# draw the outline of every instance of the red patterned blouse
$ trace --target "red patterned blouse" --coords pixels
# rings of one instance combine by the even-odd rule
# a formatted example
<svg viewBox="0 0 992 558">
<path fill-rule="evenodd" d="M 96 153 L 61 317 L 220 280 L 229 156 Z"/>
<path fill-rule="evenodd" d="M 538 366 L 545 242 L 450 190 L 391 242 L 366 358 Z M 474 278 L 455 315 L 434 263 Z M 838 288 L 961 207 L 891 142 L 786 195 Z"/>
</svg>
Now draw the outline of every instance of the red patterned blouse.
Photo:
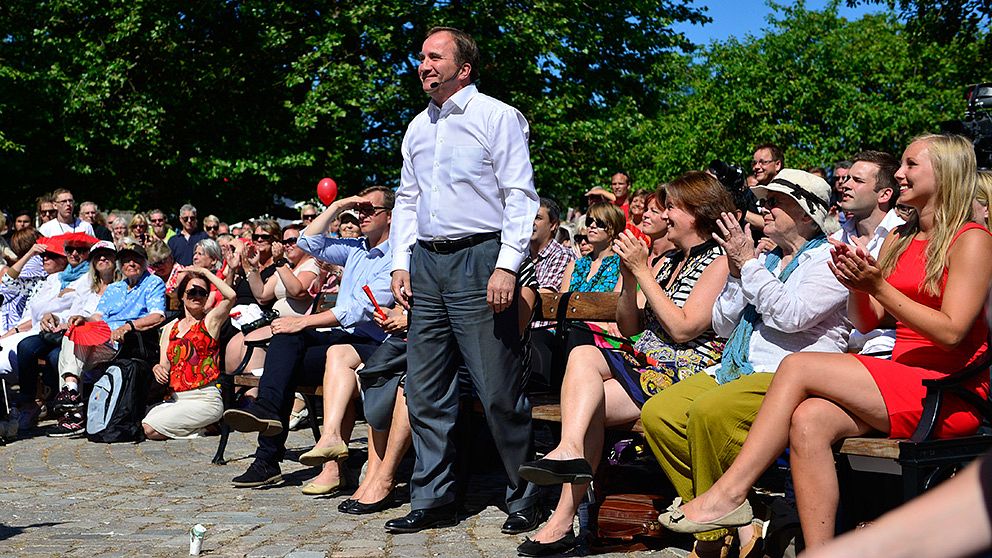
<svg viewBox="0 0 992 558">
<path fill-rule="evenodd" d="M 219 341 L 210 336 L 202 320 L 194 323 L 182 337 L 178 336 L 179 321 L 177 320 L 170 332 L 167 350 L 167 357 L 171 365 L 170 374 L 170 386 L 174 392 L 190 391 L 207 385 L 219 378 Z"/>
</svg>

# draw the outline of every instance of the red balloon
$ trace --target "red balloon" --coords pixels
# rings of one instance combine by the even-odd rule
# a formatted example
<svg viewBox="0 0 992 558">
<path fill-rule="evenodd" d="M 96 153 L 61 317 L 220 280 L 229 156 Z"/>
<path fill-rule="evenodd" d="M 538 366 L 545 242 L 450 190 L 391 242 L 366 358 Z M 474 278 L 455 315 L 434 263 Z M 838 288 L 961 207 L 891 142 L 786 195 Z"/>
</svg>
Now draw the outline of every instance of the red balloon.
<svg viewBox="0 0 992 558">
<path fill-rule="evenodd" d="M 336 198 L 338 191 L 336 182 L 330 178 L 323 178 L 318 182 L 317 189 L 317 193 L 318 197 L 324 205 L 330 205 Z"/>
</svg>

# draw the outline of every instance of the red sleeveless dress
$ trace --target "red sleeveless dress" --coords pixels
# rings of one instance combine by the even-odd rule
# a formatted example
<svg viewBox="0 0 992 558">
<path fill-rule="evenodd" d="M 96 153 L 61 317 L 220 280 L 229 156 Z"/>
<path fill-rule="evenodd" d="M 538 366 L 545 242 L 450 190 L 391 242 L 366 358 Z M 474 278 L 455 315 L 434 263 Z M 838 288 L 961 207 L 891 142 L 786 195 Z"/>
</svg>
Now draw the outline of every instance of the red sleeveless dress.
<svg viewBox="0 0 992 558">
<path fill-rule="evenodd" d="M 200 388 L 214 382 L 219 376 L 219 342 L 210 335 L 202 320 L 195 322 L 183 336 L 178 335 L 178 319 L 169 332 L 169 343 L 167 349 L 167 357 L 171 365 L 170 374 L 170 386 L 174 392 L 182 392 Z"/>
<path fill-rule="evenodd" d="M 882 395 L 890 421 L 890 438 L 908 438 L 913 434 L 922 414 L 922 404 L 926 391 L 921 380 L 947 377 L 962 369 L 988 351 L 988 327 L 980 314 L 967 337 L 955 350 L 947 351 L 937 346 L 901 322 L 896 323 L 896 339 L 891 360 L 856 355 L 872 376 Z M 893 271 L 887 279 L 890 284 L 911 299 L 934 309 L 940 309 L 947 280 L 946 268 L 941 279 L 940 295 L 934 296 L 922 292 L 925 270 L 927 240 L 914 239 L 900 257 Z M 952 395 L 945 398 L 935 431 L 936 438 L 951 438 L 973 434 L 980 425 L 980 417 L 972 406 Z M 990 374 L 977 374 L 966 387 L 983 398 L 988 397 Z M 973 229 L 987 230 L 979 224 L 968 223 L 957 232 L 954 241 L 964 232 Z"/>
</svg>

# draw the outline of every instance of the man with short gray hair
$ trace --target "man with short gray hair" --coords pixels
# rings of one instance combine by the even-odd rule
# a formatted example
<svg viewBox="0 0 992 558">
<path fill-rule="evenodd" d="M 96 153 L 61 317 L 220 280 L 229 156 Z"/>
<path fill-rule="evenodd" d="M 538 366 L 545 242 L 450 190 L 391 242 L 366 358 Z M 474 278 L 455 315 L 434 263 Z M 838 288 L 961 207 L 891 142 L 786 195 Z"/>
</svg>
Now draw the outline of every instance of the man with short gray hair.
<svg viewBox="0 0 992 558">
<path fill-rule="evenodd" d="M 184 204 L 179 211 L 181 230 L 168 240 L 168 245 L 176 262 L 184 266 L 191 265 L 195 247 L 198 242 L 208 237 L 206 233 L 198 228 L 197 212 L 196 208 L 190 204 Z"/>
</svg>

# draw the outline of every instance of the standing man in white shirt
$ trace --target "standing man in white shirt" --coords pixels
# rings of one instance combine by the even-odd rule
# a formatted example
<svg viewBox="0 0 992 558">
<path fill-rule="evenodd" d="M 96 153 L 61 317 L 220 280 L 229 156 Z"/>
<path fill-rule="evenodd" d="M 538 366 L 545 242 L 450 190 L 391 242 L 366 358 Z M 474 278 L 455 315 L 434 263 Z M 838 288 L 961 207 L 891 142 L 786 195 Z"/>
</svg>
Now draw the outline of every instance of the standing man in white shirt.
<svg viewBox="0 0 992 558">
<path fill-rule="evenodd" d="M 888 153 L 877 151 L 864 151 L 856 155 L 846 174 L 838 178 L 835 188 L 838 207 L 846 216 L 841 228 L 831 238 L 846 244 L 864 246 L 873 257 L 877 258 L 885 238 L 895 228 L 905 223 L 895 210 L 899 192 L 899 187 L 894 176 L 900 165 L 899 159 Z M 854 329 L 849 340 L 849 351 L 867 355 L 888 358 L 895 343 L 895 329 L 876 329 L 864 334 Z"/>
<path fill-rule="evenodd" d="M 503 525 L 504 533 L 520 533 L 536 528 L 543 518 L 535 491 L 519 478 L 517 470 L 531 452 L 531 412 L 521 384 L 521 348 L 515 300 L 516 271 L 529 253 L 530 238 L 538 205 L 528 147 L 529 126 L 519 111 L 476 90 L 480 54 L 472 37 L 460 30 L 443 27 L 429 30 L 420 55 L 419 78 L 432 101 L 409 125 L 402 144 L 403 166 L 393 219 L 396 242 L 393 255 L 392 290 L 397 301 L 410 309 L 407 392 L 416 462 L 411 480 L 411 513 L 384 525 L 389 532 L 408 533 L 456 524 L 453 429 L 458 412 L 457 356 L 464 360 L 484 410 L 509 480 L 506 496 L 509 517 Z"/>
<path fill-rule="evenodd" d="M 45 223 L 38 229 L 41 234 L 49 238 L 72 232 L 83 232 L 91 236 L 96 236 L 91 224 L 74 216 L 75 201 L 72 192 L 67 189 L 59 188 L 54 191 L 53 195 L 57 217 Z"/>
</svg>

